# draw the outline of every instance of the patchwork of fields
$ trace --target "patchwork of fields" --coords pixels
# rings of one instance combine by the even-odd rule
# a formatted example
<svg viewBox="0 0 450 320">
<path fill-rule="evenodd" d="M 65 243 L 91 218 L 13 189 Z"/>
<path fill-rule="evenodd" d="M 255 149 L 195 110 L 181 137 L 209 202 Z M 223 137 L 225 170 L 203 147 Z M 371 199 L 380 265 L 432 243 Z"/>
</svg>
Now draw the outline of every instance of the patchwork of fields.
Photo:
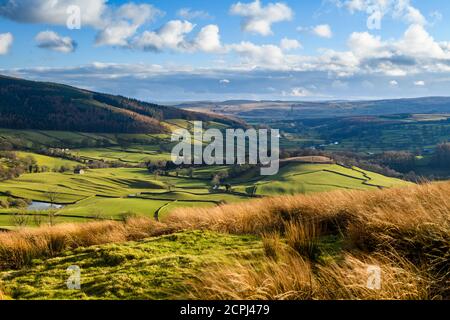
<svg viewBox="0 0 450 320">
<path fill-rule="evenodd" d="M 150 174 L 146 168 L 121 168 L 91 169 L 80 175 L 72 172 L 48 172 L 25 174 L 16 179 L 0 182 L 0 193 L 4 196 L 28 199 L 35 201 L 65 205 L 61 208 L 44 211 L 17 210 L 12 208 L 0 210 L 0 226 L 4 228 L 14 228 L 17 215 L 25 216 L 27 225 L 35 224 L 35 215 L 41 216 L 40 222 L 45 221 L 50 213 L 57 223 L 72 221 L 79 222 L 94 219 L 123 219 L 129 216 L 142 215 L 163 219 L 173 209 L 181 207 L 208 207 L 245 200 L 256 197 L 290 194 L 321 192 L 337 189 L 348 189 L 367 190 L 407 185 L 407 182 L 354 168 L 347 168 L 334 164 L 314 164 L 291 162 L 283 165 L 276 176 L 261 177 L 256 169 L 243 173 L 240 177 L 226 180 L 232 187 L 228 192 L 223 189 L 212 190 L 211 178 L 215 174 L 229 169 L 225 166 L 198 167 L 194 170 L 191 177 L 181 175 L 177 176 L 172 172 L 169 176 Z M 37 163 L 59 163 L 68 161 L 50 157 L 36 155 Z M 20 153 L 21 156 L 36 156 L 30 153 Z"/>
<path fill-rule="evenodd" d="M 231 187 L 227 191 L 224 187 L 214 190 L 212 179 L 215 175 L 223 173 L 226 177 L 230 168 L 226 166 L 195 167 L 190 174 L 184 170 L 171 172 L 167 175 L 154 175 L 141 165 L 148 161 L 154 162 L 170 160 L 171 140 L 168 134 L 98 134 L 35 130 L 20 130 L 0 129 L 0 142 L 12 145 L 21 150 L 17 152 L 18 157 L 33 157 L 43 172 L 22 175 L 16 179 L 0 182 L 0 199 L 5 200 L 9 197 L 62 205 L 62 208 L 38 211 L 10 208 L 0 209 L 0 227 L 5 228 L 45 223 L 52 217 L 52 221 L 58 223 L 71 221 L 80 222 L 95 219 L 124 219 L 129 216 L 142 215 L 162 219 L 175 208 L 184 207 L 208 207 L 250 199 L 256 197 L 323 192 L 338 189 L 370 190 L 408 185 L 405 181 L 388 177 L 354 168 L 348 168 L 335 164 L 331 161 L 311 161 L 316 163 L 308 163 L 308 161 L 283 161 L 279 173 L 274 176 L 261 176 L 257 168 L 250 169 L 233 178 L 226 178 L 223 182 Z M 89 169 L 83 174 L 74 174 L 73 169 L 90 161 L 105 161 L 118 164 L 118 168 Z M 69 155 L 65 159 L 39 154 L 32 152 L 40 148 L 63 148 Z M 192 130 L 194 122 L 183 120 L 170 120 L 165 123 L 169 130 L 183 129 Z M 226 129 L 225 125 L 213 122 L 206 122 L 204 128 Z M 66 170 L 57 170 L 63 166 Z"/>
</svg>

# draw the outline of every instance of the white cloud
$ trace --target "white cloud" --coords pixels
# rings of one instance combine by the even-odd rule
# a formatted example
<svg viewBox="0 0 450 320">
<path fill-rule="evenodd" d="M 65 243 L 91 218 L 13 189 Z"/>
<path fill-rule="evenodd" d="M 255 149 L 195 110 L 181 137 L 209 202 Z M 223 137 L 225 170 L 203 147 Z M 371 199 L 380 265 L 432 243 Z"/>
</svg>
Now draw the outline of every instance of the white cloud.
<svg viewBox="0 0 450 320">
<path fill-rule="evenodd" d="M 194 50 L 199 50 L 205 52 L 216 52 L 221 51 L 222 47 L 220 39 L 220 31 L 218 25 L 209 25 L 202 28 L 196 37 L 194 41 Z"/>
<path fill-rule="evenodd" d="M 450 54 L 449 47 L 445 48 L 447 44 L 441 44 L 435 41 L 431 35 L 420 25 L 415 24 L 409 27 L 405 33 L 403 39 L 396 44 L 397 49 L 403 53 L 403 54 L 413 56 L 417 58 L 425 58 L 448 59 L 450 58 Z"/>
<path fill-rule="evenodd" d="M 139 28 L 146 23 L 154 20 L 157 16 L 162 15 L 162 12 L 151 5 L 147 4 L 141 4 L 127 3 L 114 10 L 110 10 L 104 20 L 102 28 L 96 38 L 96 44 L 100 45 L 121 46 L 125 47 L 129 45 L 129 39 L 136 34 Z"/>
<path fill-rule="evenodd" d="M 189 8 L 180 8 L 182 9 L 178 10 L 177 15 L 178 16 L 182 18 L 187 20 L 200 19 L 211 19 L 212 17 L 208 12 L 201 10 L 193 10 Z"/>
<path fill-rule="evenodd" d="M 241 43 L 229 45 L 227 49 L 235 52 L 243 58 L 243 62 L 251 68 L 259 66 L 263 66 L 269 68 L 282 68 L 286 61 L 285 56 L 282 51 L 280 47 L 273 45 L 257 45 L 253 43 L 249 42 L 241 42 Z"/>
<path fill-rule="evenodd" d="M 361 58 L 372 57 L 382 57 L 389 56 L 390 53 L 385 51 L 385 46 L 381 40 L 380 36 L 374 36 L 367 32 L 355 32 L 350 35 L 347 43 L 350 49 L 356 56 Z"/>
<path fill-rule="evenodd" d="M 68 53 L 73 52 L 76 48 L 76 43 L 69 37 L 62 37 L 56 33 L 52 31 L 43 31 L 38 34 L 35 39 L 39 48 L 47 49 L 64 53 Z"/>
<path fill-rule="evenodd" d="M 302 44 L 297 40 L 293 39 L 283 38 L 280 42 L 280 46 L 282 50 L 288 51 L 296 49 L 302 48 Z"/>
<path fill-rule="evenodd" d="M 130 37 L 134 35 L 141 26 L 163 13 L 150 4 L 136 4 L 132 2 L 126 3 L 118 7 L 108 5 L 106 0 L 7 0 L 0 4 L 0 15 L 14 21 L 25 23 L 48 24 L 53 25 L 66 26 L 70 14 L 66 10 L 71 6 L 76 6 L 80 8 L 81 12 L 81 28 L 88 26 L 100 31 L 95 39 L 97 45 L 126 46 Z"/>
<path fill-rule="evenodd" d="M 193 31 L 196 26 L 188 21 L 174 20 L 168 22 L 160 28 L 154 31 L 146 31 L 134 39 L 130 46 L 137 49 L 148 50 L 157 52 L 161 52 L 165 50 L 194 53 L 199 51 L 209 53 L 220 53 L 225 51 L 221 43 L 220 36 L 220 28 L 216 25 L 210 25 L 204 26 L 192 40 L 188 40 L 187 37 Z"/>
<path fill-rule="evenodd" d="M 231 81 L 227 79 L 223 79 L 218 82 L 221 84 L 225 84 L 225 85 L 230 83 Z"/>
<path fill-rule="evenodd" d="M 414 84 L 416 86 L 425 86 L 426 85 L 425 81 L 419 80 L 421 81 L 415 81 Z"/>
<path fill-rule="evenodd" d="M 392 80 L 389 82 L 390 86 L 395 87 L 399 86 L 398 85 L 398 82 L 396 80 Z"/>
<path fill-rule="evenodd" d="M 96 38 L 96 44 L 102 46 L 100 45 L 121 46 L 127 46 L 129 38 L 133 36 L 137 32 L 138 26 L 129 23 L 125 21 L 121 21 L 114 24 L 107 26 L 103 30 L 99 32 Z"/>
<path fill-rule="evenodd" d="M 184 37 L 188 34 L 194 29 L 195 25 L 187 21 L 173 20 L 168 22 L 163 26 L 159 29 L 155 31 L 146 31 L 139 37 L 135 40 L 134 46 L 145 50 L 158 51 L 162 51 L 166 49 L 173 50 L 187 50 L 187 43 Z"/>
<path fill-rule="evenodd" d="M 367 32 L 358 33 L 356 32 L 349 37 L 348 44 L 350 51 L 359 61 L 359 72 L 381 73 L 393 76 L 402 76 L 422 72 L 446 72 L 450 71 L 450 42 L 438 42 L 425 30 L 423 26 L 415 24 L 408 27 L 402 38 L 395 40 L 383 41 L 379 36 L 375 36 Z"/>
<path fill-rule="evenodd" d="M 12 45 L 14 39 L 12 34 L 10 33 L 2 33 L 4 34 L 0 34 L 0 55 L 4 55 L 8 53 Z"/>
<path fill-rule="evenodd" d="M 327 24 L 321 24 L 323 25 L 318 25 L 312 28 L 312 33 L 320 37 L 327 38 L 331 38 L 333 34 L 332 35 L 331 27 Z"/>
<path fill-rule="evenodd" d="M 283 3 L 271 3 L 266 6 L 262 6 L 260 0 L 255 0 L 254 2 L 248 3 L 243 3 L 239 2 L 231 6 L 230 13 L 233 15 L 237 15 L 243 17 L 241 26 L 243 31 L 247 32 L 256 33 L 265 36 L 273 34 L 271 27 L 274 23 L 291 20 L 294 14 L 290 7 Z"/>
<path fill-rule="evenodd" d="M 338 51 L 327 49 L 320 49 L 317 55 L 310 56 L 295 54 L 289 54 L 287 49 L 297 45 L 289 40 L 281 41 L 279 46 L 270 44 L 260 45 L 249 42 L 243 42 L 224 46 L 228 52 L 235 52 L 241 59 L 240 68 L 249 69 L 255 68 L 284 70 L 307 71 L 324 71 L 340 77 L 346 77 L 358 74 L 362 75 L 377 74 L 392 77 L 403 77 L 423 73 L 439 73 L 450 72 L 450 42 L 438 42 L 420 25 L 411 25 L 400 39 L 393 39 L 385 40 L 368 32 L 355 32 L 350 35 L 347 42 L 349 50 L 345 51 Z"/>
<path fill-rule="evenodd" d="M 283 92 L 283 96 L 300 97 L 307 97 L 312 95 L 310 91 L 302 87 L 295 87 L 297 88 L 293 88 L 289 93 Z"/>
<path fill-rule="evenodd" d="M 126 3 L 118 8 L 113 14 L 115 17 L 115 19 L 121 19 L 130 20 L 133 24 L 137 25 L 141 25 L 147 22 L 152 21 L 158 16 L 163 14 L 161 11 L 153 6 L 148 4 L 144 4 Z"/>
</svg>

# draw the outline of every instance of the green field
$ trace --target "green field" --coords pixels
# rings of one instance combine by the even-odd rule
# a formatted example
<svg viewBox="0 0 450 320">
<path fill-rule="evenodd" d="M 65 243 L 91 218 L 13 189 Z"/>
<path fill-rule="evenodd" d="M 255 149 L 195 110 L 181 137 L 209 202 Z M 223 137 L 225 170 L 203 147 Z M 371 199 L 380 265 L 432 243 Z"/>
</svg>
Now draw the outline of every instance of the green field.
<svg viewBox="0 0 450 320">
<path fill-rule="evenodd" d="M 278 175 L 266 177 L 246 184 L 245 180 L 253 180 L 247 176 L 234 180 L 239 184 L 238 189 L 241 191 L 249 190 L 254 194 L 262 196 L 320 192 L 324 192 L 339 189 L 368 190 L 382 188 L 398 187 L 410 184 L 402 180 L 387 177 L 371 172 L 364 171 L 357 168 L 348 168 L 334 164 L 311 164 L 291 163 L 281 168 Z"/>
<path fill-rule="evenodd" d="M 27 157 L 31 157 L 35 159 L 38 166 L 41 167 L 45 166 L 49 168 L 49 169 L 58 168 L 62 166 L 66 166 L 72 168 L 73 168 L 81 164 L 81 163 L 74 161 L 64 159 L 55 157 L 52 157 L 31 152 L 17 151 L 16 153 L 18 157 L 23 158 Z"/>
<path fill-rule="evenodd" d="M 153 146 L 145 148 L 139 145 L 140 146 L 132 146 L 129 148 L 114 147 L 108 148 L 90 148 L 74 149 L 70 151 L 71 154 L 79 157 L 84 160 L 104 160 L 112 162 L 119 161 L 128 164 L 135 165 L 147 162 L 148 161 L 169 161 L 171 157 L 169 152 L 163 152 L 159 151 L 157 146 Z"/>
<path fill-rule="evenodd" d="M 231 202 L 244 201 L 255 197 L 291 194 L 321 192 L 339 189 L 368 190 L 404 186 L 410 184 L 402 180 L 391 178 L 356 168 L 348 168 L 333 164 L 309 164 L 292 162 L 283 165 L 278 175 L 265 177 L 259 175 L 259 170 L 254 169 L 243 173 L 239 178 L 229 179 L 225 181 L 231 185 L 231 192 L 226 192 L 224 188 L 211 192 L 211 177 L 215 174 L 229 170 L 226 166 L 199 167 L 194 170 L 191 178 L 181 170 L 177 176 L 172 172 L 170 176 L 156 176 L 141 168 L 123 168 L 91 169 L 82 175 L 71 173 L 48 172 L 23 175 L 17 179 L 0 182 L 0 191 L 6 199 L 6 195 L 43 202 L 54 202 L 65 206 L 56 210 L 56 222 L 81 221 L 88 219 L 120 219 L 128 215 L 143 215 L 162 219 L 174 209 L 182 207 L 209 207 Z M 1 209 L 0 226 L 13 227 L 12 216 L 18 209 Z M 27 224 L 32 225 L 34 220 L 30 218 Z"/>
</svg>

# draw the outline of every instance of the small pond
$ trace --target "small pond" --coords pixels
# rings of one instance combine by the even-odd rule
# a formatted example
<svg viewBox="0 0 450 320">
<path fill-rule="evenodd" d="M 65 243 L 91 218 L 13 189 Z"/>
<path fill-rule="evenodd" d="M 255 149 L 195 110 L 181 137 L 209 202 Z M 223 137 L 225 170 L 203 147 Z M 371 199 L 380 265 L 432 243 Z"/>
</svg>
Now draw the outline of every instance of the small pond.
<svg viewBox="0 0 450 320">
<path fill-rule="evenodd" d="M 45 202 L 34 201 L 28 206 L 28 210 L 41 211 L 41 210 L 54 209 L 60 209 L 64 207 L 63 205 L 53 204 L 52 204 Z"/>
</svg>

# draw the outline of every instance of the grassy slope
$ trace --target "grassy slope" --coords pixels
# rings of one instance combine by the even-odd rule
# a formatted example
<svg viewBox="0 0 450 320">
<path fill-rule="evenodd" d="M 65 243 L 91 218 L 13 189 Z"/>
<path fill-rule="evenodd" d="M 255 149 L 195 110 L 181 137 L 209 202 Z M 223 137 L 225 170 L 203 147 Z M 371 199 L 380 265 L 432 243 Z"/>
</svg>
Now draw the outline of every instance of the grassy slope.
<svg viewBox="0 0 450 320">
<path fill-rule="evenodd" d="M 340 189 L 370 190 L 387 187 L 405 186 L 410 184 L 402 180 L 386 177 L 375 173 L 369 172 L 356 168 L 350 169 L 338 165 L 322 164 L 309 164 L 291 163 L 281 168 L 278 175 L 266 177 L 254 183 L 245 183 L 245 179 L 249 179 L 249 176 L 237 181 L 242 183 L 240 189 L 242 191 L 255 186 L 257 195 L 276 195 L 306 193 L 323 192 Z"/>
<path fill-rule="evenodd" d="M 152 225 L 150 220 L 129 221 L 124 227 L 117 223 L 64 226 L 22 231 L 8 235 L 0 235 L 0 263 L 25 257 L 28 262 L 20 265 L 20 270 L 3 269 L 0 273 L 0 294 L 17 299 L 105 299 L 174 299 L 178 298 L 237 299 L 447 299 L 450 293 L 448 285 L 449 234 L 449 203 L 446 199 L 450 188 L 450 183 L 436 183 L 427 185 L 369 192 L 341 191 L 305 196 L 289 196 L 263 199 L 211 209 L 180 210 L 170 215 L 163 224 Z M 77 264 L 82 270 L 82 291 L 66 290 L 65 283 L 67 277 L 66 268 Z M 381 267 L 382 285 L 380 291 L 367 288 L 367 268 L 374 265 Z M 138 234 L 140 238 L 150 237 L 166 227 L 185 231 L 136 242 L 126 242 L 127 237 L 119 234 Z M 85 247 L 106 242 L 117 243 Z M 50 245 L 61 243 L 53 251 Z M 57 257 L 45 259 L 46 254 Z M 194 231 L 201 227 L 204 231 Z"/>
<path fill-rule="evenodd" d="M 71 150 L 71 153 L 82 158 L 82 159 L 93 160 L 120 161 L 129 164 L 137 164 L 144 163 L 148 161 L 168 161 L 172 158 L 169 152 L 150 151 L 135 149 L 109 148 L 84 148 L 80 149 Z"/>
<path fill-rule="evenodd" d="M 244 260 L 254 260 L 263 254 L 261 242 L 256 236 L 244 236 L 224 235 L 211 232 L 190 231 L 137 242 L 131 242 L 120 245 L 111 244 L 97 247 L 83 248 L 66 252 L 62 256 L 44 261 L 36 260 L 32 266 L 22 271 L 0 272 L 0 287 L 6 294 L 15 299 L 165 299 L 188 298 L 185 290 L 187 281 L 196 277 L 199 269 L 218 262 L 226 264 L 230 259 L 239 257 Z M 66 270 L 71 265 L 77 265 L 81 268 L 82 286 L 82 291 L 68 290 L 66 286 L 67 275 Z"/>
<path fill-rule="evenodd" d="M 73 168 L 81 164 L 81 163 L 74 161 L 53 157 L 37 154 L 36 153 L 20 151 L 16 151 L 17 156 L 21 158 L 29 157 L 33 157 L 36 161 L 37 165 L 41 167 L 46 165 L 49 169 L 58 168 L 62 166 L 67 166 Z"/>
</svg>

